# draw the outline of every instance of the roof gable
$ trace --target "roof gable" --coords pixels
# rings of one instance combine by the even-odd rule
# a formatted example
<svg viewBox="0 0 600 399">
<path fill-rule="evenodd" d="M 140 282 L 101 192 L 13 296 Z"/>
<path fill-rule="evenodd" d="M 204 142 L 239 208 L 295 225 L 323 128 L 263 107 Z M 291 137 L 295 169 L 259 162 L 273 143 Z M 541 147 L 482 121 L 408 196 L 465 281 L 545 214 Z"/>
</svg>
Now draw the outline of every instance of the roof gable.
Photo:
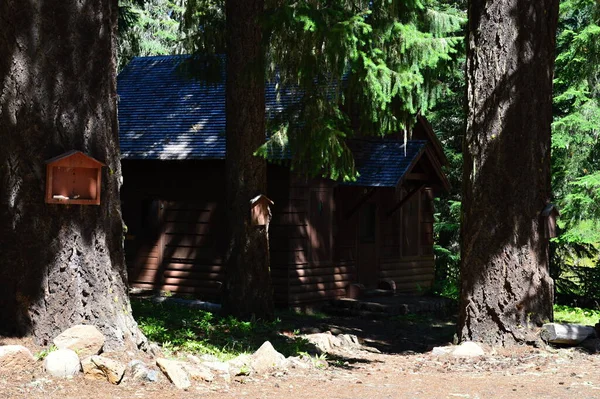
<svg viewBox="0 0 600 399">
<path fill-rule="evenodd" d="M 359 139 L 349 141 L 348 145 L 354 156 L 357 170 L 359 171 L 359 175 L 356 181 L 343 183 L 345 185 L 349 185 L 371 187 L 396 187 L 400 182 L 402 178 L 414 165 L 420 157 L 426 148 L 427 142 L 422 140 L 413 140 L 409 141 L 405 144 L 396 140 L 370 139 Z"/>
<path fill-rule="evenodd" d="M 93 168 L 105 166 L 105 164 L 87 155 L 80 151 L 76 150 L 72 150 L 52 158 L 46 161 L 46 164 L 59 167 L 76 167 Z"/>
</svg>

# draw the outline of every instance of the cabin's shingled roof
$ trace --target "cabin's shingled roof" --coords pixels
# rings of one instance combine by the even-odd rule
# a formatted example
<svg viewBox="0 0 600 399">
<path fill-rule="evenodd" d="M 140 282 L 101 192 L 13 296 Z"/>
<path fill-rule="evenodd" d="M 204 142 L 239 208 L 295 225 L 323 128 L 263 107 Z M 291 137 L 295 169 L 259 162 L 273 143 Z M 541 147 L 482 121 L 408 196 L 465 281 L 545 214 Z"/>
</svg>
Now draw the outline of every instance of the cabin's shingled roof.
<svg viewBox="0 0 600 399">
<path fill-rule="evenodd" d="M 186 76 L 177 67 L 190 56 L 172 56 L 135 57 L 118 76 L 118 101 L 121 155 L 123 159 L 187 160 L 225 159 L 225 82 L 208 83 Z M 358 139 L 349 142 L 360 175 L 356 182 L 346 184 L 361 186 L 395 187 L 425 149 L 426 141 L 409 140 L 405 148 L 403 143 L 394 140 L 372 139 Z M 267 113 L 279 111 L 293 102 L 293 95 L 277 95 L 274 84 L 268 83 L 265 90 Z"/>
<path fill-rule="evenodd" d="M 359 176 L 355 182 L 348 182 L 343 184 L 350 185 L 373 187 L 396 187 L 404 175 L 408 172 L 413 164 L 417 161 L 425 150 L 427 142 L 423 140 L 411 140 L 407 141 L 406 146 L 402 143 L 394 140 L 368 139 L 358 139 L 349 141 L 348 145 L 353 153 Z"/>
</svg>

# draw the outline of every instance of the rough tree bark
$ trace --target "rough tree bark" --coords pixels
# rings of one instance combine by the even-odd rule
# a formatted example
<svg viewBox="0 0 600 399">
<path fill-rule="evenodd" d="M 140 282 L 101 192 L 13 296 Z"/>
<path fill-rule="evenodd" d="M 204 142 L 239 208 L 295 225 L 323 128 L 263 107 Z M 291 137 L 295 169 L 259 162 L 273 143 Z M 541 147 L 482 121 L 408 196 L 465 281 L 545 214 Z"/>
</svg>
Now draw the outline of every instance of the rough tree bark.
<svg viewBox="0 0 600 399">
<path fill-rule="evenodd" d="M 467 129 L 464 144 L 461 289 L 459 327 L 459 339 L 505 345 L 532 339 L 532 327 L 552 319 L 553 283 L 548 272 L 548 239 L 544 237 L 543 224 L 540 213 L 550 199 L 550 136 L 553 66 L 558 7 L 558 0 L 542 0 L 532 1 L 510 0 L 497 1 L 473 0 L 469 4 L 469 24 L 467 66 L 467 94 L 468 102 Z"/>
<path fill-rule="evenodd" d="M 227 44 L 227 78 L 226 101 L 227 124 L 226 128 L 227 156 L 226 160 L 229 240 L 229 245 L 226 261 L 226 279 L 224 288 L 223 307 L 227 313 L 244 318 L 253 317 L 270 320 L 273 316 L 273 296 L 269 266 L 269 252 L 267 232 L 265 226 L 252 226 L 250 222 L 250 199 L 259 194 L 266 194 L 266 163 L 264 159 L 254 156 L 254 151 L 265 142 L 265 83 L 264 72 L 265 58 L 260 21 L 264 7 L 264 0 L 226 0 Z"/>
<path fill-rule="evenodd" d="M 39 344 L 46 345 L 62 330 L 77 323 L 94 324 L 107 336 L 106 348 L 113 349 L 143 344 L 144 338 L 133 319 L 127 293 L 122 240 L 123 233 L 119 197 L 121 175 L 116 114 L 115 45 L 117 0 L 60 0 L 26 1 L 7 0 L 0 2 L 0 140 L 0 297 L 0 327 L 2 333 L 20 336 L 31 333 Z M 100 206 L 64 205 L 44 204 L 45 160 L 72 149 L 80 150 L 105 163 Z"/>
</svg>

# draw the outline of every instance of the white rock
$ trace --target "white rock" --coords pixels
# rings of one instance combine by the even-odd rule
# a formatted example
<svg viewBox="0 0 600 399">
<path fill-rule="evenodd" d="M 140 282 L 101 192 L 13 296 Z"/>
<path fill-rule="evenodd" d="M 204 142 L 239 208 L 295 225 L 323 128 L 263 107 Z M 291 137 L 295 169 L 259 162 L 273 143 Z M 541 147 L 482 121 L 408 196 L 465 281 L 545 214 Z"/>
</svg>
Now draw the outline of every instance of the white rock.
<svg viewBox="0 0 600 399">
<path fill-rule="evenodd" d="M 64 331 L 53 340 L 55 346 L 60 349 L 70 349 L 78 353 L 81 358 L 99 354 L 105 342 L 105 336 L 99 331 L 97 327 L 90 325 L 76 325 Z"/>
<path fill-rule="evenodd" d="M 456 357 L 475 357 L 482 356 L 485 354 L 482 348 L 477 344 L 473 342 L 467 341 L 462 343 L 458 346 L 452 351 L 452 355 Z"/>
<path fill-rule="evenodd" d="M 172 360 L 161 358 L 157 358 L 156 362 L 158 366 L 161 370 L 167 377 L 177 388 L 187 390 L 191 385 L 191 383 L 186 372 L 182 366 L 180 362 Z"/>
<path fill-rule="evenodd" d="M 298 357 L 288 357 L 286 360 L 286 368 L 304 369 L 308 369 L 311 367 L 312 361 L 309 359 L 302 359 Z"/>
<path fill-rule="evenodd" d="M 339 344 L 338 339 L 329 332 L 322 333 L 308 334 L 301 337 L 306 340 L 313 345 L 318 349 L 320 353 L 325 353 L 330 352 L 333 348 Z"/>
<path fill-rule="evenodd" d="M 0 370 L 7 371 L 19 371 L 31 367 L 35 363 L 35 359 L 29 349 L 23 346 L 17 345 L 6 345 L 4 346 L 0 346 Z"/>
<path fill-rule="evenodd" d="M 229 366 L 230 372 L 231 374 L 236 375 L 246 374 L 249 370 L 252 359 L 251 355 L 246 354 L 242 354 L 233 359 L 232 359 L 227 362 Z"/>
<path fill-rule="evenodd" d="M 447 347 L 434 347 L 431 352 L 431 355 L 436 356 L 444 356 L 449 354 L 455 349 L 449 346 L 445 346 Z"/>
<path fill-rule="evenodd" d="M 55 377 L 64 378 L 76 375 L 81 369 L 81 365 L 77 353 L 70 349 L 59 349 L 49 353 L 44 360 L 44 368 L 47 373 Z"/>
<path fill-rule="evenodd" d="M 252 356 L 250 364 L 253 370 L 257 373 L 262 374 L 285 366 L 285 356 L 275 350 L 270 342 L 266 341 Z"/>
</svg>

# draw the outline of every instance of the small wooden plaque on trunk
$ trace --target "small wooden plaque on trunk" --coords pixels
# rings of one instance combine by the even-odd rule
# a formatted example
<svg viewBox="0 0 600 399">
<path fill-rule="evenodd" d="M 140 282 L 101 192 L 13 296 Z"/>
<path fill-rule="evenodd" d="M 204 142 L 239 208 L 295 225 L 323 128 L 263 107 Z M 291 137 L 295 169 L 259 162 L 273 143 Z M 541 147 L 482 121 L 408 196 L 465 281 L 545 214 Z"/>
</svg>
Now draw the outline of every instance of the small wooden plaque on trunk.
<svg viewBox="0 0 600 399">
<path fill-rule="evenodd" d="M 83 205 L 100 205 L 101 181 L 101 175 L 103 163 L 79 151 L 70 151 L 66 153 L 46 161 L 47 169 L 46 189 L 45 202 L 51 204 L 59 204 L 68 205 L 72 204 Z"/>
</svg>

